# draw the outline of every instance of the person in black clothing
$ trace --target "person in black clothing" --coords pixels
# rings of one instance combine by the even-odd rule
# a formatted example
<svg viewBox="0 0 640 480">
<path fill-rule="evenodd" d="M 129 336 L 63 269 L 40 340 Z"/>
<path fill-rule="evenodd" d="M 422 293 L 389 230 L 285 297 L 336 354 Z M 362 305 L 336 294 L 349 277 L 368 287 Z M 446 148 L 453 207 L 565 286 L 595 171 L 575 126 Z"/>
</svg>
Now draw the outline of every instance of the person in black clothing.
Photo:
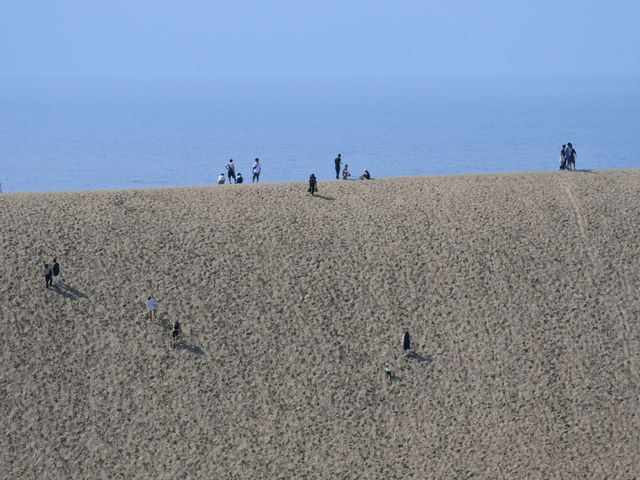
<svg viewBox="0 0 640 480">
<path fill-rule="evenodd" d="M 60 268 L 56 258 L 53 259 L 53 264 L 52 273 L 55 280 L 56 286 L 59 282 Z"/>
<path fill-rule="evenodd" d="M 317 181 L 314 173 L 313 172 L 310 176 L 309 181 L 309 187 L 308 192 L 312 195 L 313 195 L 318 191 L 317 186 Z"/>
<path fill-rule="evenodd" d="M 47 289 L 48 289 L 51 284 L 52 286 L 52 272 L 48 264 L 46 264 L 45 262 L 43 271 L 45 278 L 45 285 Z"/>
<path fill-rule="evenodd" d="M 402 345 L 404 353 L 405 356 L 410 349 L 411 347 L 410 339 L 410 336 L 408 331 L 405 331 L 405 332 L 402 339 Z"/>
<path fill-rule="evenodd" d="M 340 166 L 342 162 L 341 159 L 341 154 L 339 153 L 337 157 L 334 161 L 336 174 L 336 179 L 339 179 L 340 173 Z"/>
<path fill-rule="evenodd" d="M 243 183 L 243 178 L 241 173 L 239 172 L 236 177 L 236 183 L 239 184 Z"/>
<path fill-rule="evenodd" d="M 359 177 L 362 180 L 369 180 L 371 178 L 370 175 L 369 171 L 365 169 L 364 173 Z"/>
</svg>

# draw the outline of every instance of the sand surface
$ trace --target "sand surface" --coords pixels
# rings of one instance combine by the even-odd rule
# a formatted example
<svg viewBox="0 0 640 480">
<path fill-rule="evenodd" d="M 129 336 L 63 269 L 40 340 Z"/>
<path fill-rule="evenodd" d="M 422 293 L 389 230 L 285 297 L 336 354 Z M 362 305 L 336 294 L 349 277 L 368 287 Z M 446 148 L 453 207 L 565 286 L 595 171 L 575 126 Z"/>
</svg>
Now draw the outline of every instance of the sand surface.
<svg viewBox="0 0 640 480">
<path fill-rule="evenodd" d="M 465 175 L 319 182 L 320 196 L 308 196 L 305 182 L 108 191 L 0 194 L 0 312 L 3 330 L 0 378 L 0 478 L 15 479 L 78 478 L 213 478 L 635 478 L 640 476 L 640 300 L 640 170 Z M 64 283 L 46 291 L 41 264 L 58 257 Z M 171 350 L 167 322 L 181 319 L 186 336 L 183 348 Z M 403 358 L 400 342 L 405 328 L 412 334 L 414 355 Z M 145 301 L 150 294 L 157 300 L 158 322 L 147 319 Z M 395 379 L 385 383 L 384 362 L 390 361 Z"/>
</svg>

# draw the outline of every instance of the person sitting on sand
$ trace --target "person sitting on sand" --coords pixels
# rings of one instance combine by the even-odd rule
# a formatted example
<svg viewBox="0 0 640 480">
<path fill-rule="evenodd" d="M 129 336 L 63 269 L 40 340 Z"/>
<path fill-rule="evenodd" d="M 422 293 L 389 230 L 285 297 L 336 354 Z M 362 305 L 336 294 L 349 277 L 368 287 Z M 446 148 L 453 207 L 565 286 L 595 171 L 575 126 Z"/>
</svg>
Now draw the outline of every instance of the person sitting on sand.
<svg viewBox="0 0 640 480">
<path fill-rule="evenodd" d="M 146 302 L 146 304 L 148 311 L 149 315 L 149 319 L 152 320 L 157 317 L 156 316 L 156 310 L 155 303 L 154 299 L 150 296 L 149 296 Z"/>
<path fill-rule="evenodd" d="M 218 184 L 224 184 L 225 182 L 225 178 L 224 173 L 221 173 L 218 178 L 217 181 Z"/>
<path fill-rule="evenodd" d="M 345 164 L 345 166 L 343 170 L 342 171 L 342 177 L 344 180 L 348 179 L 351 175 L 349 171 L 348 170 L 348 164 Z"/>
<path fill-rule="evenodd" d="M 317 186 L 317 182 L 316 178 L 315 173 L 310 174 L 309 182 L 309 186 L 308 191 L 312 196 L 318 191 Z"/>
<path fill-rule="evenodd" d="M 364 173 L 358 178 L 361 180 L 365 180 L 363 179 L 369 180 L 371 178 L 370 175 L 369 171 L 365 169 Z"/>
<path fill-rule="evenodd" d="M 392 374 L 389 362 L 386 362 L 385 367 L 385 372 L 386 378 L 389 383 L 391 383 L 392 379 Z"/>
<path fill-rule="evenodd" d="M 238 174 L 236 176 L 236 184 L 240 184 L 243 183 L 243 178 L 241 173 L 239 171 Z"/>
</svg>

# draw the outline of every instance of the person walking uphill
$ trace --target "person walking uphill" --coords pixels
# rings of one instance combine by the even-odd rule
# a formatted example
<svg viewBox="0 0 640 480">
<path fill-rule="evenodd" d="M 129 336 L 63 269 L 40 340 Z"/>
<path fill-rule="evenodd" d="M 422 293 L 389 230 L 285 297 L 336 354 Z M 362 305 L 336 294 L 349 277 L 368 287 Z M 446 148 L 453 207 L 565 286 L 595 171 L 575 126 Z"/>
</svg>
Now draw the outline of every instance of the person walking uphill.
<svg viewBox="0 0 640 480">
<path fill-rule="evenodd" d="M 334 161 L 336 174 L 336 179 L 339 179 L 340 173 L 340 166 L 342 162 L 341 159 L 341 154 L 339 153 L 337 157 Z"/>
<path fill-rule="evenodd" d="M 257 182 L 255 183 L 259 183 L 259 178 L 261 171 L 261 165 L 258 158 L 256 158 L 253 166 L 252 169 L 253 174 L 252 183 Z"/>
<path fill-rule="evenodd" d="M 317 181 L 314 173 L 313 172 L 310 176 L 309 181 L 309 187 L 308 191 L 312 196 L 318 191 L 317 186 Z"/>
</svg>

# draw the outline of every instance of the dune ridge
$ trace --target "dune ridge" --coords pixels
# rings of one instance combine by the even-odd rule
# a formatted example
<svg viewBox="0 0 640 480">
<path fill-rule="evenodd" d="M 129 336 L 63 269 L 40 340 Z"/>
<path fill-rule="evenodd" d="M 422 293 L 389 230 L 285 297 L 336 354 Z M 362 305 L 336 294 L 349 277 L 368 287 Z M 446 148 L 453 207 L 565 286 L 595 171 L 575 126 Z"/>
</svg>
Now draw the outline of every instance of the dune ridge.
<svg viewBox="0 0 640 480">
<path fill-rule="evenodd" d="M 637 292 L 640 286 L 640 169 L 564 172 L 527 172 L 374 179 L 370 181 L 319 181 L 319 196 L 306 195 L 306 182 L 92 191 L 1 194 L 0 201 L 1 230 L 0 303 L 4 328 L 0 400 L 3 407 L 0 464 L 1 478 L 498 478 L 632 478 L 640 476 L 640 335 Z M 41 270 L 57 255 L 64 283 L 46 291 Z M 167 324 L 177 318 L 184 325 L 184 347 L 171 350 Z M 158 321 L 148 321 L 144 303 L 149 294 L 157 301 Z M 400 342 L 405 328 L 412 334 L 413 355 L 403 357 Z M 395 379 L 388 386 L 382 368 L 390 361 Z"/>
</svg>

